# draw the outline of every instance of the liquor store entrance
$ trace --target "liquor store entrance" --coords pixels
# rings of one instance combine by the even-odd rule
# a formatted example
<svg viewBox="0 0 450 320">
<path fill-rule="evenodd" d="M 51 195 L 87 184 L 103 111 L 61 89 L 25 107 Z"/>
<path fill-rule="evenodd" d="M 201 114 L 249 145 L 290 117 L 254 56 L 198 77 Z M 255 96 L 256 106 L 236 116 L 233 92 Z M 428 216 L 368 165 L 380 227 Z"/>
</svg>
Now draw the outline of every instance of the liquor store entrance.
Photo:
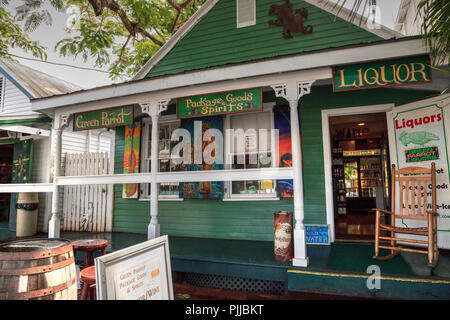
<svg viewBox="0 0 450 320">
<path fill-rule="evenodd" d="M 353 240 L 357 241 L 366 240 L 373 241 L 374 237 L 375 214 L 371 209 L 376 208 L 386 208 L 389 204 L 390 168 L 386 112 L 362 114 L 329 117 L 330 139 L 332 163 L 333 197 L 335 225 L 335 234 L 336 240 Z"/>
</svg>

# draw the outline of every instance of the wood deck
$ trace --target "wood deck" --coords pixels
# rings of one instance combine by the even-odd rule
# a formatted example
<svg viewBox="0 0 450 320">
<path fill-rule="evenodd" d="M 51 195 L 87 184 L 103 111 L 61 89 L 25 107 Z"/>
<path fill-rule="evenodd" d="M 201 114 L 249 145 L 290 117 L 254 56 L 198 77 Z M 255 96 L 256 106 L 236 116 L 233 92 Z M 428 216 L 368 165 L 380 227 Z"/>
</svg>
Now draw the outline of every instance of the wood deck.
<svg viewBox="0 0 450 320">
<path fill-rule="evenodd" d="M 169 247 L 171 255 L 171 265 L 178 288 L 185 288 L 186 283 L 179 282 L 179 274 L 191 273 L 233 277 L 245 279 L 257 279 L 268 281 L 285 282 L 286 291 L 283 299 L 295 299 L 295 293 L 307 293 L 311 296 L 322 294 L 364 298 L 391 299 L 450 299 L 450 279 L 433 276 L 417 276 L 400 255 L 393 261 L 378 261 L 371 258 L 373 254 L 373 244 L 335 243 L 330 246 L 316 246 L 308 245 L 309 266 L 306 268 L 294 267 L 288 262 L 284 263 L 276 262 L 273 256 L 273 242 L 175 237 L 169 236 Z M 115 251 L 148 240 L 145 234 L 63 232 L 61 237 L 69 240 L 102 238 L 108 240 L 107 253 Z M 373 274 L 365 272 L 369 265 L 379 265 L 381 272 L 381 289 L 369 290 L 367 286 L 368 278 Z M 444 264 L 448 260 L 449 251 L 445 251 L 440 255 Z M 193 290 L 194 298 L 203 294 Z M 77 261 L 82 262 L 83 257 L 77 255 Z M 241 298 L 247 295 L 241 294 Z"/>
</svg>

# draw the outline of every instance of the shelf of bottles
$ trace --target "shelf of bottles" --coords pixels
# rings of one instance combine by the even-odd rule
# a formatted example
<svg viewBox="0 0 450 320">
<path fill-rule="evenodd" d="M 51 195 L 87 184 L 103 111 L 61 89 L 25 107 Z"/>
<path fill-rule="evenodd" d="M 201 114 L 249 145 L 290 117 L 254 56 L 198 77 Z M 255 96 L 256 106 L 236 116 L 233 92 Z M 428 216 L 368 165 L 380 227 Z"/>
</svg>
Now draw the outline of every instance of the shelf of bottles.
<svg viewBox="0 0 450 320">
<path fill-rule="evenodd" d="M 352 161 L 351 159 L 350 161 L 346 161 L 344 164 L 345 183 L 346 197 L 349 198 L 358 198 L 359 196 L 358 174 L 358 164 L 357 160 Z"/>
<path fill-rule="evenodd" d="M 336 198 L 337 208 L 337 213 L 340 215 L 345 215 L 347 212 L 346 192 L 345 185 L 344 164 L 343 157 L 343 148 L 332 148 L 332 170 L 334 185 L 334 193 Z"/>
<path fill-rule="evenodd" d="M 381 178 L 381 165 L 379 157 L 373 158 L 360 158 L 360 170 L 361 192 L 361 197 L 372 198 L 376 196 L 376 188 Z"/>
</svg>

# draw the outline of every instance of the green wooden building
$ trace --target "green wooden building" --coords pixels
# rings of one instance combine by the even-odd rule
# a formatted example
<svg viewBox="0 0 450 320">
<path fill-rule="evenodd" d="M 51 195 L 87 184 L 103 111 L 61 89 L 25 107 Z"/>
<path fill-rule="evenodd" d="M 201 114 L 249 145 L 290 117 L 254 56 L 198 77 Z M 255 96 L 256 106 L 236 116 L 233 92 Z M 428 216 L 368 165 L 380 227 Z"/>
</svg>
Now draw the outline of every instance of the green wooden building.
<svg viewBox="0 0 450 320">
<path fill-rule="evenodd" d="M 440 94 L 449 85 L 446 74 L 430 68 L 428 53 L 419 36 L 405 36 L 364 19 L 361 24 L 349 22 L 347 10 L 338 11 L 330 3 L 318 1 L 242 0 L 208 0 L 147 63 L 131 81 L 47 98 L 33 100 L 33 110 L 54 117 L 54 129 L 62 123 L 74 123 L 74 131 L 79 119 L 95 119 L 88 124 L 96 129 L 114 124 L 113 173 L 99 176 L 55 176 L 55 186 L 113 184 L 111 231 L 144 234 L 151 238 L 165 234 L 199 247 L 199 239 L 211 246 L 221 240 L 239 247 L 239 243 L 274 248 L 274 212 L 288 211 L 293 213 L 293 260 L 287 263 L 270 263 L 271 269 L 260 270 L 257 262 L 253 263 L 254 276 L 272 273 L 278 282 L 287 279 L 286 267 L 310 267 L 310 245 L 323 245 L 324 250 L 337 241 L 365 241 L 373 239 L 373 207 L 389 206 L 389 168 L 391 163 L 401 164 L 397 146 L 395 120 L 398 113 L 436 104 L 442 112 L 440 122 L 434 124 L 441 130 L 449 127 L 448 95 Z M 445 213 L 449 205 L 447 148 L 450 137 L 448 131 L 443 130 L 439 141 L 441 175 L 437 178 L 442 186 L 437 197 L 443 212 L 438 221 L 439 248 L 450 248 L 450 221 Z M 172 151 L 188 140 L 181 132 L 185 132 L 202 137 L 200 162 L 182 164 L 178 158 L 195 159 L 196 149 L 185 149 L 176 157 Z M 102 118 L 111 108 L 132 107 L 133 121 L 111 120 L 111 113 Z M 215 261 L 201 266 L 204 274 L 225 272 L 226 266 Z M 50 236 L 58 236 L 60 222 L 55 205 L 49 230 Z M 193 272 L 198 269 L 193 262 L 180 259 L 175 264 L 180 271 Z M 242 277 L 251 278 L 251 271 L 235 265 L 228 267 Z M 228 137 L 227 132 L 240 129 L 244 134 Z M 204 154 L 207 146 L 216 145 L 215 153 Z M 214 140 L 203 135 L 212 128 Z M 235 149 L 238 139 L 242 137 L 242 149 Z M 216 159 L 211 163 L 205 163 L 207 154 Z M 298 276 L 298 272 L 290 272 L 289 277 Z M 54 192 L 53 203 L 58 200 Z"/>
</svg>

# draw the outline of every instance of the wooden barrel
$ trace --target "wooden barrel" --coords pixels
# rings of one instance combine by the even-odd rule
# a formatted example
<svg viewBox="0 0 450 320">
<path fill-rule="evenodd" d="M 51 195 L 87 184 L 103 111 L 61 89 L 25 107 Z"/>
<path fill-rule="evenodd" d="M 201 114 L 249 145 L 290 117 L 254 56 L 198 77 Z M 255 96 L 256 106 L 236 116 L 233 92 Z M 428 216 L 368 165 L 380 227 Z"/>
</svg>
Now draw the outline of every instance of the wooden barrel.
<svg viewBox="0 0 450 320">
<path fill-rule="evenodd" d="M 17 300 L 77 300 L 77 280 L 73 249 L 70 241 L 63 239 L 48 239 L 34 239 L 22 240 L 6 243 L 0 245 L 0 299 Z"/>
</svg>

